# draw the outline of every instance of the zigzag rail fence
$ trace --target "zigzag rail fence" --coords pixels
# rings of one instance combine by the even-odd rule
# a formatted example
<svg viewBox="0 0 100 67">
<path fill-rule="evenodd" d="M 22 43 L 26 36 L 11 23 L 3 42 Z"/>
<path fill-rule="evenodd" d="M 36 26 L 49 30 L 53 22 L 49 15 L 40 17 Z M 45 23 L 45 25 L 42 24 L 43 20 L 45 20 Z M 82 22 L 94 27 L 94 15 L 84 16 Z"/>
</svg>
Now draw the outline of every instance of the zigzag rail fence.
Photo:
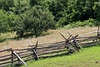
<svg viewBox="0 0 100 67">
<path fill-rule="evenodd" d="M 69 33 L 70 37 L 68 39 L 66 38 L 60 33 L 61 35 L 65 40 L 63 41 L 51 43 L 42 44 L 38 44 L 38 40 L 36 44 L 37 45 L 32 45 L 30 41 L 28 39 L 29 45 L 30 43 L 29 48 L 21 49 L 11 49 L 13 48 L 7 49 L 0 51 L 0 55 L 2 55 L 2 53 L 6 53 L 4 54 L 6 55 L 0 56 L 0 67 L 4 67 L 11 66 L 13 67 L 15 65 L 20 65 L 25 64 L 26 67 L 27 67 L 29 66 L 25 63 L 28 61 L 33 60 L 31 59 L 35 60 L 39 60 L 39 58 L 43 58 L 56 56 L 61 55 L 66 55 L 72 53 L 76 50 L 79 51 L 78 48 L 80 48 L 88 46 L 95 45 L 96 43 L 100 43 L 100 41 L 97 41 L 93 42 L 94 39 L 98 37 L 96 36 L 90 36 L 86 37 L 85 35 L 88 35 L 97 33 L 99 31 L 94 31 L 96 32 L 85 33 L 87 34 L 78 35 L 74 36 Z M 7 52 L 7 56 L 6 54 Z"/>
</svg>

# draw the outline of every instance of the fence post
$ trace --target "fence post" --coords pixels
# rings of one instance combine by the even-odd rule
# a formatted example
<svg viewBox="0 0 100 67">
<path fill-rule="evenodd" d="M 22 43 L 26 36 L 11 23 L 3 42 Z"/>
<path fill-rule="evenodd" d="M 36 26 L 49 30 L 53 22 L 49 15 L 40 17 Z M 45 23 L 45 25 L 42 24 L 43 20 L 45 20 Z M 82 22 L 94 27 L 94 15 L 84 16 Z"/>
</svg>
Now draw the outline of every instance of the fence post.
<svg viewBox="0 0 100 67">
<path fill-rule="evenodd" d="M 37 50 L 36 52 L 37 48 L 38 42 L 37 40 L 35 47 L 34 46 L 33 51 L 35 56 L 35 60 L 39 60 L 39 58 L 37 54 Z"/>
<path fill-rule="evenodd" d="M 100 28 L 99 30 L 100 26 L 100 22 L 98 25 L 97 34 L 96 38 L 93 40 L 93 42 L 99 40 L 100 42 L 100 30 L 99 32 Z"/>
<path fill-rule="evenodd" d="M 70 35 L 68 39 L 66 39 L 66 37 L 64 35 L 59 32 L 60 34 L 65 40 L 66 41 L 65 48 L 70 49 L 70 48 L 69 44 L 68 46 L 69 40 L 71 36 Z"/>
<path fill-rule="evenodd" d="M 37 53 L 33 47 L 33 50 L 32 51 L 34 52 L 35 60 L 39 60 L 39 58 L 37 54 Z"/>
<path fill-rule="evenodd" d="M 73 39 L 74 43 L 75 46 L 77 46 L 76 48 L 79 47 L 79 48 L 82 48 L 82 46 L 79 45 L 76 39 L 76 37 L 78 37 L 78 35 L 75 36 L 75 37 L 68 32 L 69 35 L 72 36 L 72 39 Z M 78 46 L 77 46 L 78 45 Z"/>
<path fill-rule="evenodd" d="M 11 54 L 11 62 L 13 65 L 13 52 L 12 48 L 10 48 Z M 10 66 L 13 67 L 13 66 L 14 65 Z"/>
<path fill-rule="evenodd" d="M 25 64 L 26 67 L 28 67 L 28 66 L 22 58 L 15 52 L 13 52 L 14 55 L 24 64 Z"/>
<path fill-rule="evenodd" d="M 34 52 L 35 60 L 39 60 L 39 57 L 38 57 L 36 49 L 37 49 L 38 41 L 36 43 L 35 47 L 33 47 L 29 39 L 28 41 L 29 43 L 32 48 L 33 54 Z"/>
</svg>

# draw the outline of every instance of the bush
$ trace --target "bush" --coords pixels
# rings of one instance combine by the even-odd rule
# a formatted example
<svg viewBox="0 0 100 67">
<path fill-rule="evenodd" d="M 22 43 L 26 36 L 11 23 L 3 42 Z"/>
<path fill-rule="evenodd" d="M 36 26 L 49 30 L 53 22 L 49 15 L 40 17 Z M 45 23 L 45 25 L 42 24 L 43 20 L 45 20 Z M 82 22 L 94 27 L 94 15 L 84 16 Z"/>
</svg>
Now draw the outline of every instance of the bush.
<svg viewBox="0 0 100 67">
<path fill-rule="evenodd" d="M 71 23 L 66 26 L 65 27 L 69 29 L 69 28 L 73 28 L 82 27 L 89 26 L 90 27 L 97 26 L 99 22 L 98 21 L 91 18 L 88 19 L 90 20 L 86 20 L 82 22 L 80 21 L 75 22 Z"/>
<path fill-rule="evenodd" d="M 12 21 L 14 21 L 14 18 L 17 16 L 12 13 L 14 12 L 8 12 L 1 10 L 0 11 L 0 33 L 4 33 L 7 32 L 12 31 L 13 25 L 12 26 Z"/>
<path fill-rule="evenodd" d="M 44 31 L 47 31 L 49 29 L 54 29 L 55 27 L 55 25 L 54 16 L 48 11 L 41 10 L 43 9 L 39 6 L 35 6 L 33 7 L 29 10 L 19 16 L 19 18 L 14 21 L 17 23 L 15 27 L 15 31 L 17 31 L 17 34 L 22 37 L 24 33 L 33 33 L 31 34 L 36 35 L 36 37 L 40 35 L 42 35 L 40 34 Z"/>
</svg>

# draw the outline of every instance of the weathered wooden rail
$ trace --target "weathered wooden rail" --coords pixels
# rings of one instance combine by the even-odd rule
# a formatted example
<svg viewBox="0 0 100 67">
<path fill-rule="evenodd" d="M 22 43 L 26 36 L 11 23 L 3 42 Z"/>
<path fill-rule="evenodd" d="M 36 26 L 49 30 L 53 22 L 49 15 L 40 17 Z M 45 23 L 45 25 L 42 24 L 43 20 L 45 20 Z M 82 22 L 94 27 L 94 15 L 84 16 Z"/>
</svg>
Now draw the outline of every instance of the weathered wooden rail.
<svg viewBox="0 0 100 67">
<path fill-rule="evenodd" d="M 0 51 L 0 56 L 1 54 L 0 59 L 0 67 L 4 67 L 18 65 L 25 64 L 26 67 L 27 67 L 29 66 L 25 63 L 28 61 L 33 60 L 39 60 L 41 58 L 51 57 L 61 55 L 66 55 L 72 53 L 76 50 L 79 51 L 78 48 L 78 47 L 82 47 L 81 48 L 86 46 L 89 45 L 95 45 L 96 43 L 100 43 L 100 41 L 97 41 L 93 42 L 93 40 L 97 37 L 95 36 L 90 36 L 86 37 L 85 35 L 90 35 L 98 32 L 97 31 L 93 32 L 80 35 L 78 35 L 74 36 L 69 33 L 69 35 L 70 35 L 68 39 L 61 34 L 62 36 L 65 40 L 63 41 L 51 43 L 42 44 L 38 44 L 38 40 L 36 44 L 37 45 L 32 45 L 30 41 L 28 39 L 29 45 L 30 43 L 29 48 L 23 49 L 11 49 L 13 48 L 7 49 Z M 5 53 L 5 55 L 2 55 L 2 53 Z M 74 50 L 74 51 L 72 50 L 73 48 Z"/>
<path fill-rule="evenodd" d="M 22 64 L 22 63 L 26 65 L 28 67 L 26 63 L 24 62 L 29 60 L 31 60 L 26 58 L 32 56 L 34 56 L 34 52 L 29 51 L 33 49 L 32 48 L 28 48 L 26 49 L 8 49 L 1 51 L 0 52 L 2 54 L 1 52 L 5 52 L 6 55 L 6 52 L 11 52 L 9 54 L 7 53 L 9 55 L 0 56 L 0 67 L 4 67 L 18 64 Z M 34 58 L 35 57 L 33 57 L 33 58 Z"/>
</svg>

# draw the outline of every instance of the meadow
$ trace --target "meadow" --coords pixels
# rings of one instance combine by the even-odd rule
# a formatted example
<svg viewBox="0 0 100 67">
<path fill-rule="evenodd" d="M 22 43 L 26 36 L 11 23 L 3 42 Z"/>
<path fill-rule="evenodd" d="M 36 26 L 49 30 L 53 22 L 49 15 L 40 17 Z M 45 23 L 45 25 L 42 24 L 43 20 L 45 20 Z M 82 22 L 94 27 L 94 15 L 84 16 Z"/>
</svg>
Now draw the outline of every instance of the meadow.
<svg viewBox="0 0 100 67">
<path fill-rule="evenodd" d="M 81 51 L 79 52 L 76 51 L 75 53 L 69 55 L 65 55 L 53 57 L 45 58 L 41 58 L 40 60 L 36 61 L 32 60 L 29 62 L 27 62 L 28 66 L 31 67 L 100 67 L 100 45 L 97 46 L 87 47 L 79 50 Z M 11 48 L 16 49 L 16 48 L 18 49 L 23 48 L 27 48 L 29 44 L 28 45 L 27 39 L 28 39 L 33 43 L 31 44 L 35 44 L 38 39 L 39 43 L 39 44 L 46 43 L 50 43 L 55 42 L 62 41 L 64 40 L 59 33 L 60 31 L 67 39 L 68 37 L 69 36 L 67 32 L 69 32 L 73 34 L 74 36 L 78 34 L 79 35 L 86 33 L 92 32 L 97 30 L 97 27 L 81 27 L 77 28 L 69 29 L 63 28 L 54 30 L 50 30 L 47 32 L 51 34 L 47 35 L 35 38 L 36 37 L 32 36 L 28 38 L 23 38 L 25 37 L 17 39 L 16 40 L 16 36 L 15 33 L 11 33 L 1 34 L 0 38 L 2 39 L 0 40 L 5 40 L 0 43 L 0 47 L 1 51 L 3 49 Z M 25 67 L 24 65 L 20 67 Z M 84 35 L 87 36 L 91 36 L 89 35 Z M 95 33 L 94 35 L 96 35 Z"/>
<path fill-rule="evenodd" d="M 75 36 L 76 35 L 80 35 L 85 33 L 94 32 L 92 31 L 97 31 L 97 27 L 78 27 L 80 28 L 75 28 L 71 29 L 61 28 L 54 30 L 48 30 L 48 33 L 51 33 L 49 35 L 41 36 L 36 38 L 33 36 L 24 37 L 16 39 L 16 37 L 17 37 L 15 32 L 2 34 L 0 36 L 0 50 L 2 50 L 10 48 L 16 49 L 27 48 L 29 44 L 27 40 L 28 38 L 30 40 L 33 45 L 35 45 L 38 40 L 39 42 L 39 44 L 48 43 L 56 42 L 63 41 L 64 40 L 60 34 L 58 33 L 61 32 L 67 39 L 69 36 L 67 32 L 69 32 L 73 35 Z M 94 34 L 92 35 L 97 35 L 95 34 Z M 87 34 L 86 36 L 88 36 Z"/>
<path fill-rule="evenodd" d="M 39 61 L 31 61 L 27 63 L 29 67 L 100 67 L 100 45 L 95 46 L 87 47 L 86 47 L 82 49 L 80 49 L 80 52 L 75 52 L 74 54 L 59 56 L 53 57 L 37 60 Z M 20 67 L 26 67 L 24 65 Z"/>
</svg>

